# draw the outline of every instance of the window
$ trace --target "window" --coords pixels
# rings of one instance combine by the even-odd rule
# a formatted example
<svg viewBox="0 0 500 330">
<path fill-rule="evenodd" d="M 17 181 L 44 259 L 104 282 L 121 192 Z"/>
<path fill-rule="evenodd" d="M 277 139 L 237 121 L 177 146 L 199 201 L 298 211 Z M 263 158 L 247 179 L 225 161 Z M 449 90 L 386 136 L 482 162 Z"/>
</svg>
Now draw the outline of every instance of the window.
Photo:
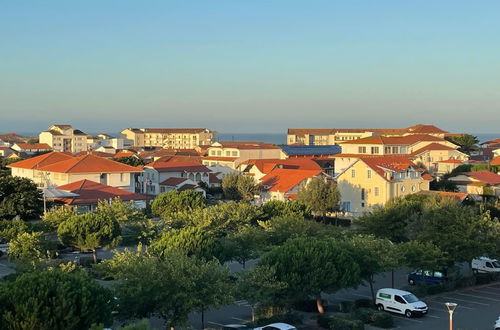
<svg viewBox="0 0 500 330">
<path fill-rule="evenodd" d="M 370 179 L 371 177 L 371 170 L 367 170 L 367 178 Z"/>
<path fill-rule="evenodd" d="M 367 153 L 366 152 L 366 147 L 360 147 L 362 146 L 358 147 L 358 153 L 363 154 Z"/>
<path fill-rule="evenodd" d="M 211 156 L 215 156 L 216 155 L 216 151 L 215 150 L 211 150 L 210 153 Z"/>
<path fill-rule="evenodd" d="M 406 304 L 406 303 L 403 299 L 402 297 L 396 295 L 394 299 L 395 299 L 395 301 L 402 304 Z"/>
<path fill-rule="evenodd" d="M 394 154 L 398 154 L 398 148 L 399 147 L 395 146 L 393 147 L 392 148 L 392 153 Z"/>
<path fill-rule="evenodd" d="M 217 156 L 221 156 L 222 155 L 222 151 L 220 150 L 217 151 Z"/>
<path fill-rule="evenodd" d="M 380 295 L 379 296 L 380 298 L 391 299 L 391 295 L 383 292 L 382 292 L 378 294 Z"/>
<path fill-rule="evenodd" d="M 225 154 L 228 158 L 229 157 L 231 153 L 229 152 L 231 151 L 226 151 Z"/>
<path fill-rule="evenodd" d="M 401 192 L 405 192 L 406 189 L 405 186 L 401 186 Z"/>
<path fill-rule="evenodd" d="M 371 147 L 371 154 L 379 154 L 379 147 Z"/>
<path fill-rule="evenodd" d="M 351 177 L 354 178 L 355 178 L 355 169 L 352 169 L 351 172 Z"/>
<path fill-rule="evenodd" d="M 237 157 L 238 153 L 237 151 L 232 151 L 232 155 L 233 157 Z"/>
<path fill-rule="evenodd" d="M 120 181 L 122 181 L 123 183 L 124 179 L 124 173 L 120 173 Z"/>
<path fill-rule="evenodd" d="M 345 201 L 343 202 L 342 203 L 342 210 L 345 212 L 350 212 L 351 210 L 350 206 L 350 202 L 349 201 Z"/>
<path fill-rule="evenodd" d="M 411 190 L 413 192 L 417 191 L 416 190 L 416 186 L 414 185 L 412 185 Z"/>
<path fill-rule="evenodd" d="M 361 191 L 361 200 L 365 200 L 366 194 L 366 192 L 364 188 L 362 188 Z"/>
<path fill-rule="evenodd" d="M 374 187 L 374 196 L 379 196 L 379 187 Z"/>
<path fill-rule="evenodd" d="M 385 155 L 386 154 L 390 154 L 391 152 L 391 147 L 385 147 L 384 150 Z"/>
<path fill-rule="evenodd" d="M 362 209 L 363 208 L 365 207 L 365 203 L 363 201 L 361 204 Z"/>
<path fill-rule="evenodd" d="M 490 262 L 486 262 L 486 267 L 491 268 L 493 268 L 492 264 Z"/>
</svg>

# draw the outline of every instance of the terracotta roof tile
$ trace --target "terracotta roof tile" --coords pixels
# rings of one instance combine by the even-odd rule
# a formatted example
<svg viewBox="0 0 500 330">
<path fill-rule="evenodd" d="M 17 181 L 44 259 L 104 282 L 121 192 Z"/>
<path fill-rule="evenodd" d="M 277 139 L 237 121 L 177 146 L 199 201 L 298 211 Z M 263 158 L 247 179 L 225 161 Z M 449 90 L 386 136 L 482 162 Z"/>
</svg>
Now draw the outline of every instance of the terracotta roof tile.
<svg viewBox="0 0 500 330">
<path fill-rule="evenodd" d="M 497 174 L 489 171 L 478 171 L 474 172 L 468 172 L 463 174 L 467 176 L 470 178 L 477 180 L 486 184 L 495 185 L 496 185 L 500 184 L 500 175 Z"/>
<path fill-rule="evenodd" d="M 306 179 L 314 177 L 322 173 L 322 170 L 311 170 L 289 169 L 285 169 L 277 168 L 272 171 L 261 179 L 261 186 L 266 187 L 268 191 L 279 192 L 283 192 L 285 193 L 291 190 L 296 186 L 302 183 Z"/>
<path fill-rule="evenodd" d="M 33 144 L 27 143 L 16 143 L 16 145 L 20 147 L 23 150 L 52 150 L 52 149 L 48 144 L 44 143 L 31 143 Z"/>
<path fill-rule="evenodd" d="M 491 162 L 489 163 L 492 165 L 500 165 L 500 156 L 496 156 L 498 157 L 493 158 Z"/>
<path fill-rule="evenodd" d="M 144 166 L 152 168 L 159 172 L 212 172 L 204 165 L 200 164 L 196 162 L 187 162 L 175 161 L 163 162 L 157 161 Z"/>
<path fill-rule="evenodd" d="M 411 153 L 413 154 L 410 155 L 417 155 L 424 152 L 428 151 L 437 150 L 456 150 L 456 148 L 454 148 L 438 143 L 430 143 L 430 144 Z"/>
<path fill-rule="evenodd" d="M 57 152 L 51 152 L 49 153 L 34 157 L 14 163 L 8 166 L 9 167 L 13 168 L 36 169 L 52 164 L 67 160 L 73 159 L 73 157 L 65 153 Z"/>
<path fill-rule="evenodd" d="M 169 178 L 160 183 L 160 185 L 173 186 L 175 187 L 184 182 L 187 181 L 187 178 L 178 178 L 173 177 Z"/>
<path fill-rule="evenodd" d="M 39 168 L 39 170 L 51 172 L 64 173 L 122 173 L 142 172 L 141 169 L 108 159 L 92 155 L 85 155 L 78 157 L 72 157 L 72 158 Z"/>
<path fill-rule="evenodd" d="M 355 140 L 347 141 L 342 143 L 343 145 L 348 144 L 368 144 L 391 145 L 411 145 L 423 141 L 431 141 L 442 142 L 447 141 L 441 138 L 430 135 L 422 134 L 416 134 L 414 135 L 399 136 L 393 137 L 379 136 L 375 136 L 363 138 Z"/>
<path fill-rule="evenodd" d="M 402 156 L 382 156 L 384 157 L 363 158 L 359 159 L 381 176 L 388 181 L 391 181 L 385 175 L 385 170 L 388 170 L 396 172 L 401 172 L 406 170 L 409 168 L 417 169 L 418 167 L 410 160 L 406 157 Z"/>
</svg>

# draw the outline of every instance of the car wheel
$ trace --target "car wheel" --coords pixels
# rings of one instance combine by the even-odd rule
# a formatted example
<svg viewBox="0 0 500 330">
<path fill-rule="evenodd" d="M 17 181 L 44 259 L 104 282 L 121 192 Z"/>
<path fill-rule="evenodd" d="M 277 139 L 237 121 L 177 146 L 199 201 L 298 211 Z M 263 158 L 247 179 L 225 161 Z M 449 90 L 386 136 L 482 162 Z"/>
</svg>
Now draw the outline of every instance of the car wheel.
<svg viewBox="0 0 500 330">
<path fill-rule="evenodd" d="M 409 279 L 409 281 L 408 281 L 410 285 L 415 285 L 415 281 L 413 279 Z"/>
<path fill-rule="evenodd" d="M 405 316 L 408 318 L 411 318 L 412 316 L 412 312 L 410 310 L 406 310 L 405 312 Z"/>
<path fill-rule="evenodd" d="M 380 305 L 377 305 L 377 309 L 380 311 L 384 311 L 384 306 L 382 304 L 378 304 Z"/>
</svg>

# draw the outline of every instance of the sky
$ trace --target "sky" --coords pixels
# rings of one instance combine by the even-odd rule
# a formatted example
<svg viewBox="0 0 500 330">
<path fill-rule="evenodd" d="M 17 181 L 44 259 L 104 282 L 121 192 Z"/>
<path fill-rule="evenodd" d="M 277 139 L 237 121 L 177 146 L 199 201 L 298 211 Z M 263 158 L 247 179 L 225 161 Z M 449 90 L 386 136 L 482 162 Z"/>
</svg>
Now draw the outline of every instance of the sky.
<svg viewBox="0 0 500 330">
<path fill-rule="evenodd" d="M 180 0 L 176 1 L 84 0 L 0 0 L 0 132 L 39 132 L 54 123 L 72 125 L 83 130 L 116 132 L 127 127 L 207 127 L 222 132 L 285 132 L 287 127 L 405 127 L 419 123 L 433 124 L 450 131 L 500 134 L 500 1 L 478 1 L 324 0 Z"/>
</svg>

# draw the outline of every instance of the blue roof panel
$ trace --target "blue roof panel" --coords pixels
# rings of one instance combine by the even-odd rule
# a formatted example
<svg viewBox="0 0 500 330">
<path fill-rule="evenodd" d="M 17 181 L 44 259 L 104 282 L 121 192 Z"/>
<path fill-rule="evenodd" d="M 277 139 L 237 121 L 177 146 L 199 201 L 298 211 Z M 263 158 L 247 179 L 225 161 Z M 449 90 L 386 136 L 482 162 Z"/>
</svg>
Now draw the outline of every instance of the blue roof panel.
<svg viewBox="0 0 500 330">
<path fill-rule="evenodd" d="M 309 145 L 284 145 L 280 147 L 286 155 L 290 156 L 311 155 L 318 155 L 337 154 L 341 153 L 341 149 L 339 145 L 323 145 L 319 146 Z"/>
</svg>

